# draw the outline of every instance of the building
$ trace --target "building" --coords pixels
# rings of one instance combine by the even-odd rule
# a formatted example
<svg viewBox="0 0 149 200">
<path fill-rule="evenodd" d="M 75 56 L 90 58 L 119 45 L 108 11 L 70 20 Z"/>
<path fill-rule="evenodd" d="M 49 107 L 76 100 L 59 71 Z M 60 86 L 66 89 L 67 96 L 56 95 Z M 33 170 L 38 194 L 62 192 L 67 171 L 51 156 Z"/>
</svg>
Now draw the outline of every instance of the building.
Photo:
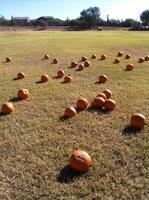
<svg viewBox="0 0 149 200">
<path fill-rule="evenodd" d="M 23 24 L 24 23 L 25 24 L 30 22 L 30 18 L 28 17 L 13 17 L 12 15 L 11 20 L 12 18 L 12 24 Z"/>
</svg>

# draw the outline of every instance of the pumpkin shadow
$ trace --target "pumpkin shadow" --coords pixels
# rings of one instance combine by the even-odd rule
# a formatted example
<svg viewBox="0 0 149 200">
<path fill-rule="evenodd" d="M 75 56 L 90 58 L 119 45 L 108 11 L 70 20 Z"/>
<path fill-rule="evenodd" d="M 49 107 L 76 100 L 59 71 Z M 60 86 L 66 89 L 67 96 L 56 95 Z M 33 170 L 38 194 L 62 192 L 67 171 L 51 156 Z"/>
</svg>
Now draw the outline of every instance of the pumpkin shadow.
<svg viewBox="0 0 149 200">
<path fill-rule="evenodd" d="M 68 84 L 70 82 L 61 81 L 63 82 L 59 82 L 62 84 Z"/>
<path fill-rule="evenodd" d="M 16 77 L 11 80 L 15 81 L 20 79 Z"/>
<path fill-rule="evenodd" d="M 36 84 L 40 84 L 45 83 L 40 80 L 35 82 Z"/>
<path fill-rule="evenodd" d="M 129 125 L 126 125 L 122 131 L 122 134 L 127 135 L 135 135 L 141 131 L 141 128 L 135 128 Z"/>
<path fill-rule="evenodd" d="M 95 81 L 94 84 L 104 84 L 104 83 L 97 81 Z"/>
<path fill-rule="evenodd" d="M 86 110 L 89 112 L 93 113 L 94 112 L 98 112 L 100 114 L 109 114 L 111 112 L 108 110 L 106 110 L 102 108 L 95 108 L 91 106 Z"/>
<path fill-rule="evenodd" d="M 59 117 L 59 120 L 63 122 L 64 122 L 64 121 L 69 119 L 69 117 L 67 117 L 63 115 Z"/>
<path fill-rule="evenodd" d="M 6 113 L 0 112 L 0 117 L 3 117 L 9 114 Z"/>
<path fill-rule="evenodd" d="M 57 76 L 53 76 L 52 79 L 59 79 L 61 78 Z"/>
<path fill-rule="evenodd" d="M 10 99 L 9 102 L 14 102 L 23 101 L 17 97 L 14 97 Z"/>
<path fill-rule="evenodd" d="M 63 167 L 60 172 L 58 176 L 57 177 L 57 181 L 61 183 L 68 183 L 76 181 L 74 180 L 78 178 L 83 174 L 78 172 L 77 172 L 71 169 L 69 165 L 67 165 Z"/>
</svg>

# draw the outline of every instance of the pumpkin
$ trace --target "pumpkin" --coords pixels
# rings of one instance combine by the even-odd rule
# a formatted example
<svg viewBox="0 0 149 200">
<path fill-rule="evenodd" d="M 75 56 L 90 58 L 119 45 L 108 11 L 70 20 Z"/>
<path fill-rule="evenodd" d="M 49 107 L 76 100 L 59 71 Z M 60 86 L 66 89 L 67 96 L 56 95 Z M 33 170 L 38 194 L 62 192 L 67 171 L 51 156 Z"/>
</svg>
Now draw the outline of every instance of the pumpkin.
<svg viewBox="0 0 149 200">
<path fill-rule="evenodd" d="M 71 62 L 71 67 L 75 67 L 79 64 L 75 61 Z"/>
<path fill-rule="evenodd" d="M 144 115 L 143 115 L 139 113 L 134 113 L 136 114 L 132 114 L 130 121 L 130 125 L 135 128 L 143 128 L 145 124 L 145 119 Z"/>
<path fill-rule="evenodd" d="M 78 70 L 80 71 L 84 69 L 84 64 L 82 63 L 81 62 L 78 66 Z"/>
<path fill-rule="evenodd" d="M 105 83 L 107 80 L 107 76 L 105 75 L 101 75 L 98 77 L 99 83 Z"/>
<path fill-rule="evenodd" d="M 58 78 L 62 78 L 65 74 L 66 73 L 62 70 L 61 70 L 57 72 L 57 76 Z"/>
<path fill-rule="evenodd" d="M 102 108 L 105 102 L 105 99 L 103 97 L 97 96 L 97 98 L 96 96 L 92 102 L 91 101 L 91 106 L 94 108 Z"/>
<path fill-rule="evenodd" d="M 97 57 L 96 54 L 93 54 L 92 57 L 92 59 L 95 59 Z"/>
<path fill-rule="evenodd" d="M 108 89 L 104 90 L 103 92 L 106 96 L 107 99 L 111 98 L 112 94 L 112 92 Z"/>
<path fill-rule="evenodd" d="M 120 63 L 120 59 L 116 58 L 114 61 L 114 63 L 117 63 L 115 64 Z"/>
<path fill-rule="evenodd" d="M 149 56 L 145 56 L 145 61 L 149 61 Z"/>
<path fill-rule="evenodd" d="M 68 107 L 66 108 L 64 113 L 64 117 L 70 118 L 75 116 L 76 114 L 77 113 L 75 108 L 70 106 L 71 107 Z"/>
<path fill-rule="evenodd" d="M 106 98 L 106 94 L 102 93 L 100 93 L 95 97 L 101 97 L 105 99 L 106 101 L 107 96 Z"/>
<path fill-rule="evenodd" d="M 84 63 L 84 67 L 89 67 L 90 66 L 90 62 L 89 61 L 85 61 Z"/>
<path fill-rule="evenodd" d="M 41 77 L 41 82 L 47 82 L 49 80 L 49 76 L 47 74 L 43 74 Z"/>
<path fill-rule="evenodd" d="M 142 57 L 139 58 L 139 63 L 141 63 L 145 61 L 146 60 Z"/>
<path fill-rule="evenodd" d="M 124 56 L 123 55 L 123 52 L 118 52 L 117 56 L 120 57 Z"/>
<path fill-rule="evenodd" d="M 78 109 L 83 110 L 87 109 L 89 104 L 88 100 L 84 98 L 80 98 L 78 99 L 76 104 Z"/>
<path fill-rule="evenodd" d="M 81 60 L 83 61 L 83 62 L 87 60 L 87 57 L 83 56 Z"/>
<path fill-rule="evenodd" d="M 72 81 L 72 77 L 69 75 L 68 75 L 64 77 L 64 82 L 66 83 L 70 83 Z"/>
<path fill-rule="evenodd" d="M 128 59 L 132 58 L 131 57 L 130 53 L 129 55 L 128 53 L 125 58 Z"/>
<path fill-rule="evenodd" d="M 11 62 L 13 60 L 9 57 L 6 57 L 6 62 Z"/>
<path fill-rule="evenodd" d="M 72 153 L 70 158 L 69 161 L 69 166 L 74 170 L 82 173 L 86 172 L 89 168 L 91 166 L 92 162 L 90 155 L 86 152 L 82 150 L 75 149 Z"/>
<path fill-rule="evenodd" d="M 18 99 L 22 99 L 21 100 L 28 98 L 29 94 L 29 91 L 26 89 L 19 89 L 17 93 Z"/>
<path fill-rule="evenodd" d="M 105 111 L 106 110 L 110 111 L 114 110 L 115 106 L 116 106 L 116 102 L 112 99 L 107 99 L 104 104 Z"/>
<path fill-rule="evenodd" d="M 54 59 L 53 60 L 53 64 L 57 64 L 58 63 L 58 59 L 56 58 Z"/>
<path fill-rule="evenodd" d="M 101 60 L 105 60 L 106 59 L 106 55 L 101 55 Z"/>
<path fill-rule="evenodd" d="M 49 59 L 50 56 L 47 54 L 45 54 L 44 57 L 44 59 Z"/>
<path fill-rule="evenodd" d="M 21 72 L 20 71 L 17 75 L 17 78 L 20 79 L 24 79 L 25 77 L 25 73 Z"/>
<path fill-rule="evenodd" d="M 134 66 L 133 64 L 129 64 L 127 65 L 126 66 L 126 71 L 130 71 L 133 70 Z"/>
<path fill-rule="evenodd" d="M 14 111 L 14 107 L 12 103 L 8 102 L 9 103 L 5 102 L 7 103 L 3 103 L 1 108 L 1 112 L 5 114 L 8 114 Z"/>
</svg>

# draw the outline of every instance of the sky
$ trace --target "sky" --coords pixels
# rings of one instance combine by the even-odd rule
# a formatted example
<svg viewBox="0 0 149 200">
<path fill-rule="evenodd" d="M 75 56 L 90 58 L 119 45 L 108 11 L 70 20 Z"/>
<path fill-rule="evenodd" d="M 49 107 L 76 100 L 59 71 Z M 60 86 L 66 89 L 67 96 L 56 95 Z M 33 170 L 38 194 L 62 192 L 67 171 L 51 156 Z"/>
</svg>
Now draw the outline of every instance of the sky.
<svg viewBox="0 0 149 200">
<path fill-rule="evenodd" d="M 34 19 L 39 17 L 42 16 L 52 16 L 55 18 L 59 18 L 64 20 L 68 17 L 70 19 L 74 19 L 80 16 L 80 12 L 84 9 L 88 9 L 87 8 L 96 6 L 100 8 L 101 14 L 101 18 L 106 19 L 107 14 L 108 14 L 110 19 L 120 19 L 132 18 L 138 20 L 140 15 L 144 10 L 149 9 L 149 0 L 0 0 L 0 15 L 4 16 L 7 20 L 11 18 L 11 16 L 18 17 L 24 17 L 26 16 L 31 18 L 29 19 Z"/>
</svg>

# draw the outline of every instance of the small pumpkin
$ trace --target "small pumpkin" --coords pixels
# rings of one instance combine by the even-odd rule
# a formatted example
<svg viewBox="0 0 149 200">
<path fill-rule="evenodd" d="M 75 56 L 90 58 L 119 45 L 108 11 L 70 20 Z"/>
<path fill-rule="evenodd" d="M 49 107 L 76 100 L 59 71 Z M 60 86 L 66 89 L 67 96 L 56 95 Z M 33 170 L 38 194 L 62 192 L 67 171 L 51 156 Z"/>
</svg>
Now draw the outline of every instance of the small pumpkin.
<svg viewBox="0 0 149 200">
<path fill-rule="evenodd" d="M 72 81 L 72 77 L 70 75 L 66 75 L 64 78 L 64 82 L 66 83 L 70 83 Z"/>
<path fill-rule="evenodd" d="M 78 70 L 80 71 L 84 69 L 84 64 L 82 63 L 81 62 L 78 66 Z"/>
<path fill-rule="evenodd" d="M 130 121 L 130 125 L 135 128 L 143 128 L 145 124 L 145 116 L 139 113 L 134 113 L 136 114 L 132 114 Z"/>
<path fill-rule="evenodd" d="M 123 55 L 123 52 L 118 52 L 117 56 L 120 57 L 124 56 Z"/>
<path fill-rule="evenodd" d="M 47 82 L 49 80 L 49 76 L 47 74 L 43 74 L 41 77 L 41 82 Z"/>
<path fill-rule="evenodd" d="M 97 96 L 97 98 L 96 96 L 92 102 L 91 101 L 91 106 L 94 108 L 102 108 L 105 102 L 105 99 L 103 97 Z"/>
<path fill-rule="evenodd" d="M 101 60 L 105 60 L 106 59 L 106 55 L 102 54 L 104 55 L 101 55 Z"/>
<path fill-rule="evenodd" d="M 112 94 L 112 92 L 108 89 L 104 90 L 103 92 L 106 96 L 107 99 L 111 98 Z"/>
<path fill-rule="evenodd" d="M 13 60 L 9 57 L 6 57 L 6 62 L 11 62 Z"/>
<path fill-rule="evenodd" d="M 71 62 L 71 67 L 75 67 L 79 64 L 75 61 Z"/>
<path fill-rule="evenodd" d="M 5 114 L 8 114 L 14 111 L 14 107 L 12 103 L 10 102 L 5 102 L 7 103 L 3 103 L 1 107 L 1 112 Z"/>
<path fill-rule="evenodd" d="M 100 75 L 98 78 L 99 83 L 105 83 L 107 80 L 107 76 L 105 75 Z"/>
<path fill-rule="evenodd" d="M 120 59 L 116 58 L 114 61 L 115 64 L 120 63 Z"/>
<path fill-rule="evenodd" d="M 62 78 L 65 74 L 66 73 L 62 70 L 61 70 L 57 72 L 57 76 L 58 78 Z"/>
<path fill-rule="evenodd" d="M 128 53 L 125 57 L 126 59 L 130 59 L 131 57 L 130 53 L 129 55 Z"/>
<path fill-rule="evenodd" d="M 17 78 L 20 79 L 24 79 L 25 77 L 25 73 L 21 72 L 20 71 L 17 75 Z"/>
<path fill-rule="evenodd" d="M 27 99 L 29 96 L 29 91 L 26 89 L 19 89 L 17 93 L 18 99 L 22 99 L 20 100 Z"/>
<path fill-rule="evenodd" d="M 47 54 L 45 54 L 44 57 L 44 59 L 49 59 L 51 57 Z"/>
<path fill-rule="evenodd" d="M 90 66 L 90 62 L 89 61 L 85 61 L 84 63 L 84 67 L 89 67 Z"/>
<path fill-rule="evenodd" d="M 57 64 L 59 62 L 57 58 L 53 59 L 53 64 Z"/>
<path fill-rule="evenodd" d="M 142 57 L 139 58 L 139 63 L 141 63 L 145 61 L 146 60 Z"/>
<path fill-rule="evenodd" d="M 92 57 L 92 59 L 95 59 L 97 57 L 96 54 L 93 54 Z"/>
<path fill-rule="evenodd" d="M 133 64 L 127 64 L 126 67 L 126 71 L 130 71 L 133 70 L 134 66 Z"/>
<path fill-rule="evenodd" d="M 77 113 L 75 108 L 70 106 L 71 107 L 68 107 L 66 108 L 64 113 L 64 117 L 70 118 L 75 116 L 76 114 Z"/>
<path fill-rule="evenodd" d="M 83 98 L 79 98 L 77 101 L 76 105 L 78 109 L 83 110 L 87 109 L 89 105 L 89 103 L 87 99 Z"/>
<path fill-rule="evenodd" d="M 115 106 L 116 106 L 116 102 L 112 99 L 107 99 L 104 104 L 105 111 L 106 110 L 110 111 L 114 110 Z"/>
<path fill-rule="evenodd" d="M 106 94 L 102 93 L 100 93 L 95 97 L 101 97 L 105 99 L 106 100 L 107 99 Z"/>
<path fill-rule="evenodd" d="M 81 60 L 84 62 L 87 60 L 87 57 L 83 56 Z"/>
<path fill-rule="evenodd" d="M 74 170 L 82 173 L 86 172 L 89 168 L 91 166 L 92 162 L 90 155 L 86 152 L 82 150 L 76 149 L 72 152 L 69 162 L 69 166 Z"/>
<path fill-rule="evenodd" d="M 145 61 L 149 61 L 149 56 L 145 56 Z"/>
</svg>

